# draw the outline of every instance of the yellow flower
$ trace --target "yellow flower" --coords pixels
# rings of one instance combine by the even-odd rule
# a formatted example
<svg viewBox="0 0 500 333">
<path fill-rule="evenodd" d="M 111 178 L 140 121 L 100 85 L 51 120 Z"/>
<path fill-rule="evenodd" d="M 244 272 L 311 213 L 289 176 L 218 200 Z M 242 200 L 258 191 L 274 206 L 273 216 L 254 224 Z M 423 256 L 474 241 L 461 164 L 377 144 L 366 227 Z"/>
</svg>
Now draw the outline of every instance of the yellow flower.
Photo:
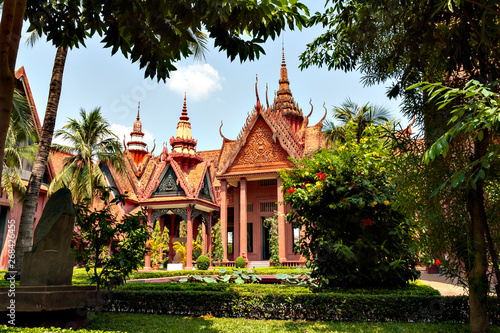
<svg viewBox="0 0 500 333">
<path fill-rule="evenodd" d="M 309 190 L 308 188 L 308 192 L 311 193 L 312 191 L 311 187 Z"/>
<path fill-rule="evenodd" d="M 360 139 L 361 144 L 362 143 L 366 143 L 368 140 L 365 138 L 361 138 L 363 139 Z"/>
<path fill-rule="evenodd" d="M 388 180 L 391 181 L 392 179 L 392 177 L 388 177 Z"/>
<path fill-rule="evenodd" d="M 377 157 L 381 156 L 376 152 L 375 153 L 374 151 L 373 156 Z"/>
<path fill-rule="evenodd" d="M 371 204 L 371 207 L 375 207 L 378 203 L 379 202 L 375 201 Z"/>
<path fill-rule="evenodd" d="M 328 167 L 329 170 L 333 170 L 333 166 L 331 165 L 329 166 Z"/>
<path fill-rule="evenodd" d="M 319 181 L 317 181 L 315 186 L 318 188 L 321 187 L 321 182 Z"/>
<path fill-rule="evenodd" d="M 304 186 L 309 187 L 313 185 L 310 183 L 308 183 Z"/>
<path fill-rule="evenodd" d="M 346 147 L 344 146 L 340 146 L 339 149 L 341 151 L 346 149 Z"/>
<path fill-rule="evenodd" d="M 385 167 L 381 167 L 380 170 L 382 172 L 386 170 L 386 168 Z"/>
<path fill-rule="evenodd" d="M 304 174 L 305 176 L 309 176 L 309 172 L 307 170 Z"/>
<path fill-rule="evenodd" d="M 387 200 L 385 202 L 384 200 L 384 205 L 389 205 L 390 202 Z"/>
</svg>

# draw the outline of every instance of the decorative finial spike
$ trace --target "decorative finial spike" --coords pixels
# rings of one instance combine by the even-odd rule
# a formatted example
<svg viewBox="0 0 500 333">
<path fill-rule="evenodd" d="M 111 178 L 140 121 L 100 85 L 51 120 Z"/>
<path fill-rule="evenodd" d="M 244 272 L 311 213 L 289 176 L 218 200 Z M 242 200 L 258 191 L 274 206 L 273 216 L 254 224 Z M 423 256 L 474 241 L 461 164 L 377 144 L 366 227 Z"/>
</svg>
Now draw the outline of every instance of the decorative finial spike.
<svg viewBox="0 0 500 333">
<path fill-rule="evenodd" d="M 140 100 L 138 103 L 138 107 L 137 120 L 140 120 Z"/>
<path fill-rule="evenodd" d="M 181 120 L 189 120 L 188 114 L 187 111 L 186 94 L 186 91 L 185 93 L 183 106 L 182 113 L 180 119 Z"/>
</svg>

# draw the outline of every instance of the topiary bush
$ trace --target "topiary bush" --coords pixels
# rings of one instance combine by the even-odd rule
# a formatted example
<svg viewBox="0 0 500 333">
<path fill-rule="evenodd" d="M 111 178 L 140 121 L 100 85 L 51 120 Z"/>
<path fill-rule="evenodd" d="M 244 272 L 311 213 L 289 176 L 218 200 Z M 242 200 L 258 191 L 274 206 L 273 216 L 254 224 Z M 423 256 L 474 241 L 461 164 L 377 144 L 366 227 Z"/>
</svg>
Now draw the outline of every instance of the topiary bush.
<svg viewBox="0 0 500 333">
<path fill-rule="evenodd" d="M 237 257 L 235 261 L 235 264 L 236 268 L 245 268 L 246 264 L 246 260 L 242 257 Z"/>
<path fill-rule="evenodd" d="M 206 270 L 209 268 L 210 264 L 210 260 L 208 256 L 204 255 L 201 255 L 196 259 L 197 269 L 202 270 Z"/>
</svg>

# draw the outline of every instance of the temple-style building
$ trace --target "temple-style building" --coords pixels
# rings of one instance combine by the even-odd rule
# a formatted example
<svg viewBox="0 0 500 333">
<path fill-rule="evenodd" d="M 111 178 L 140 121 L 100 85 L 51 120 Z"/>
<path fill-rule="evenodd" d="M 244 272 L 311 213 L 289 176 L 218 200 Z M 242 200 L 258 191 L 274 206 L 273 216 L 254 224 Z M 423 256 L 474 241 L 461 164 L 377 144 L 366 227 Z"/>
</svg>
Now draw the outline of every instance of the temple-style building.
<svg viewBox="0 0 500 333">
<path fill-rule="evenodd" d="M 279 246 L 280 261 L 285 265 L 297 265 L 300 261 L 300 255 L 294 252 L 294 243 L 298 238 L 300 230 L 292 224 L 286 222 L 284 214 L 290 209 L 283 202 L 283 193 L 278 175 L 279 170 L 292 167 L 288 157 L 300 158 L 315 151 L 324 146 L 325 140 L 322 131 L 324 116 L 316 125 L 308 126 L 313 107 L 306 117 L 291 93 L 285 60 L 283 54 L 278 89 L 271 105 L 266 95 L 266 105 L 261 104 L 255 82 L 256 103 L 246 120 L 238 136 L 233 140 L 223 137 L 221 124 L 219 131 L 222 141 L 220 150 L 196 151 L 197 140 L 193 139 L 185 96 L 175 135 L 170 138 L 169 145 L 163 144 L 162 150 L 158 156 L 153 155 L 154 147 L 150 152 L 144 142 L 139 110 L 131 134 L 131 141 L 125 142 L 126 172 L 122 175 L 105 165 L 101 166 L 110 186 L 115 186 L 120 193 L 127 192 L 129 196 L 122 212 L 126 213 L 142 207 L 146 209 L 151 226 L 158 220 L 162 227 L 166 226 L 170 233 L 170 258 L 174 257 L 172 243 L 178 240 L 186 241 L 187 257 L 186 268 L 192 267 L 192 240 L 196 238 L 200 228 L 205 245 L 203 252 L 210 252 L 210 231 L 216 220 L 220 219 L 223 239 L 225 264 L 229 265 L 240 255 L 255 263 L 269 260 L 269 231 L 263 224 L 264 219 L 276 215 L 278 220 Z M 186 222 L 187 238 L 180 238 L 181 220 Z M 151 264 L 146 257 L 146 268 Z"/>
</svg>

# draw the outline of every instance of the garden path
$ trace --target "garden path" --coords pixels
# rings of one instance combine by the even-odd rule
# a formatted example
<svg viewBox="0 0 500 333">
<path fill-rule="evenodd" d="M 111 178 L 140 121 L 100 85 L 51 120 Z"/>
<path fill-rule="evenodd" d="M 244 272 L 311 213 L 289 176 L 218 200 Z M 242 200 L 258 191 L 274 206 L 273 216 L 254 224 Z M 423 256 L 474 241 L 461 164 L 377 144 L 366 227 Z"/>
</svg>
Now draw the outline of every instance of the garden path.
<svg viewBox="0 0 500 333">
<path fill-rule="evenodd" d="M 444 296 L 455 296 L 468 295 L 464 288 L 448 278 L 440 274 L 430 274 L 426 272 L 424 268 L 420 268 L 421 275 L 419 281 L 436 289 Z"/>
</svg>

